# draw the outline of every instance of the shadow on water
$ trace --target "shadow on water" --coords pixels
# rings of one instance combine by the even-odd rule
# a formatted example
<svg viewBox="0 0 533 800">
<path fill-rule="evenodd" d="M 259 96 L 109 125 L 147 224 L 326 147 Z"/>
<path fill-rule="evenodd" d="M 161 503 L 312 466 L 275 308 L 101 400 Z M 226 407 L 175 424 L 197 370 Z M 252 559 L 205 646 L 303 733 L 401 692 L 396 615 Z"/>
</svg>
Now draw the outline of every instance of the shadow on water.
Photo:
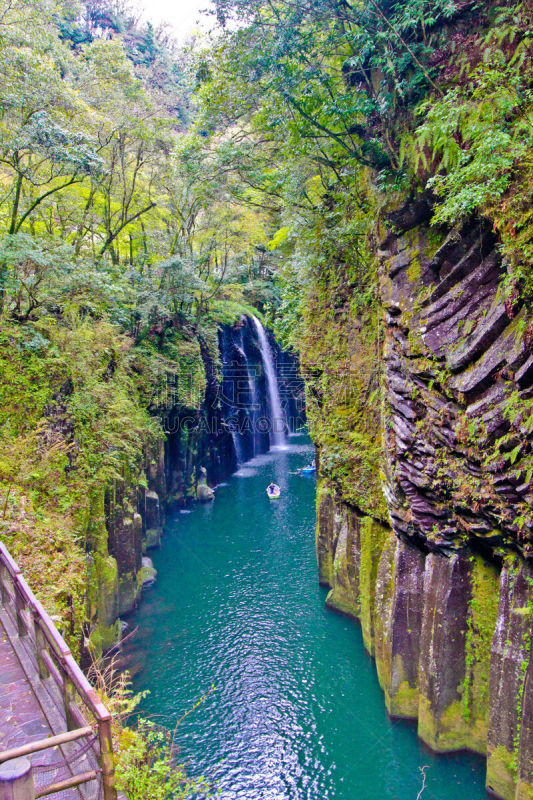
<svg viewBox="0 0 533 800">
<path fill-rule="evenodd" d="M 171 726 L 214 686 L 204 703 L 178 726 L 177 738 L 183 759 L 191 762 L 190 771 L 217 779 L 222 800 L 416 800 L 422 784 L 420 768 L 427 764 L 427 785 L 421 800 L 485 799 L 483 759 L 470 754 L 439 756 L 429 753 L 417 739 L 414 724 L 388 719 L 373 662 L 364 649 L 359 624 L 325 608 L 325 590 L 318 586 L 314 548 L 315 478 L 297 473 L 313 454 L 306 439 L 292 438 L 289 448 L 255 458 L 217 490 L 216 502 L 170 520 L 162 549 L 153 556 L 159 577 L 132 621 L 140 630 L 129 647 L 128 657 L 141 668 L 134 678 L 134 690 L 150 689 L 150 694 L 143 702 L 141 711 Z M 264 488 L 272 479 L 282 487 L 281 499 L 269 501 Z"/>
</svg>

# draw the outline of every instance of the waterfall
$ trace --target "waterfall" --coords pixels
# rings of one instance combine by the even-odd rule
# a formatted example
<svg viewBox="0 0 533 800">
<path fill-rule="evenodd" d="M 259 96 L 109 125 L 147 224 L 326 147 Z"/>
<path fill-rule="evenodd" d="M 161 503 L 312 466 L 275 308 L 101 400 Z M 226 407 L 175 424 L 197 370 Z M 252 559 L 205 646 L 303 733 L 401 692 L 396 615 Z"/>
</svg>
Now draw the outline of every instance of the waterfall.
<svg viewBox="0 0 533 800">
<path fill-rule="evenodd" d="M 286 414 L 281 405 L 280 392 L 276 370 L 274 347 L 270 343 L 266 331 L 257 318 L 243 317 L 238 325 L 222 327 L 219 336 L 219 344 L 222 363 L 222 381 L 220 387 L 220 411 L 227 435 L 231 435 L 235 460 L 239 466 L 259 454 L 267 452 L 269 448 L 283 446 L 286 441 Z M 261 380 L 258 376 L 259 368 L 261 373 Z"/>
<path fill-rule="evenodd" d="M 260 351 L 266 376 L 268 399 L 271 417 L 271 445 L 278 446 L 284 445 L 286 440 L 285 435 L 285 422 L 281 404 L 278 384 L 272 352 L 268 340 L 265 329 L 259 320 L 254 315 L 252 319 L 257 332 Z"/>
</svg>

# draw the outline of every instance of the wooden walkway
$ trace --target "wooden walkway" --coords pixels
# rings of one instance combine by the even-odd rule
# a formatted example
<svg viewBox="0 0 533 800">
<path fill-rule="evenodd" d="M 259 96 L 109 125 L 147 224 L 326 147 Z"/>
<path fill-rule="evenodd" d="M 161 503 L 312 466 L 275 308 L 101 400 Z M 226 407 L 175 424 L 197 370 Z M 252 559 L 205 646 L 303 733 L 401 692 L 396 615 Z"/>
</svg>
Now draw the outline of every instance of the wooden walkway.
<svg viewBox="0 0 533 800">
<path fill-rule="evenodd" d="M 55 687 L 50 685 L 51 679 L 41 680 L 30 655 L 25 652 L 26 648 L 19 642 L 12 624 L 4 611 L 0 611 L 0 752 L 41 740 L 67 730 L 67 723 L 55 696 Z M 95 768 L 95 758 L 85 739 L 32 754 L 28 757 L 32 763 L 36 790 L 72 777 L 75 773 L 88 771 Z M 82 786 L 68 789 L 48 795 L 55 800 L 100 800 L 100 788 L 96 780 Z"/>
<path fill-rule="evenodd" d="M 102 703 L 73 658 L 67 646 L 44 609 L 34 596 L 4 545 L 0 544 L 0 766 L 23 754 L 31 761 L 36 798 L 46 796 L 58 800 L 116 800 L 117 794 L 114 788 L 112 743 L 109 713 Z M 24 753 L 16 752 L 17 748 L 24 748 Z M 49 741 L 56 736 L 60 741 Z"/>
</svg>

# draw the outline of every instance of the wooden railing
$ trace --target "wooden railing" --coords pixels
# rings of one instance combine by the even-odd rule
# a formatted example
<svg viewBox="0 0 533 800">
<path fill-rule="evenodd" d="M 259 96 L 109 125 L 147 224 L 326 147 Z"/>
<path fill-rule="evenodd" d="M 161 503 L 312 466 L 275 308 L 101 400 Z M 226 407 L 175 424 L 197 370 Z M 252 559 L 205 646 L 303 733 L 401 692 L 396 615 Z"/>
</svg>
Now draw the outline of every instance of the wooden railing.
<svg viewBox="0 0 533 800">
<path fill-rule="evenodd" d="M 101 781 L 104 800 L 116 800 L 112 735 L 111 730 L 111 716 L 75 660 L 68 647 L 41 603 L 36 598 L 5 546 L 0 542 L 0 589 L 3 608 L 17 629 L 18 636 L 29 650 L 34 654 L 40 679 L 47 682 L 51 678 L 58 689 L 67 729 L 55 736 L 5 751 L 0 753 L 0 764 L 52 747 L 65 744 L 86 736 L 94 735 L 96 744 L 94 751 L 99 769 L 75 775 L 38 793 L 36 798 L 96 779 Z M 32 687 L 37 696 L 40 690 L 38 685 Z"/>
</svg>

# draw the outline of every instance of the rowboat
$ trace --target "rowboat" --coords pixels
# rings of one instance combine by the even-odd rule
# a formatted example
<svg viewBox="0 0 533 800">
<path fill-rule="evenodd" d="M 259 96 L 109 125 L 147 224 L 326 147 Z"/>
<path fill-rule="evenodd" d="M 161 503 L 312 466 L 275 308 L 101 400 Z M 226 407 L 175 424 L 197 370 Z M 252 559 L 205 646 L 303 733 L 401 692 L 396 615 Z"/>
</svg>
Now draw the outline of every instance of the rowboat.
<svg viewBox="0 0 533 800">
<path fill-rule="evenodd" d="M 301 471 L 302 474 L 314 474 L 316 471 L 316 467 L 312 465 L 309 465 L 302 468 Z"/>
</svg>

